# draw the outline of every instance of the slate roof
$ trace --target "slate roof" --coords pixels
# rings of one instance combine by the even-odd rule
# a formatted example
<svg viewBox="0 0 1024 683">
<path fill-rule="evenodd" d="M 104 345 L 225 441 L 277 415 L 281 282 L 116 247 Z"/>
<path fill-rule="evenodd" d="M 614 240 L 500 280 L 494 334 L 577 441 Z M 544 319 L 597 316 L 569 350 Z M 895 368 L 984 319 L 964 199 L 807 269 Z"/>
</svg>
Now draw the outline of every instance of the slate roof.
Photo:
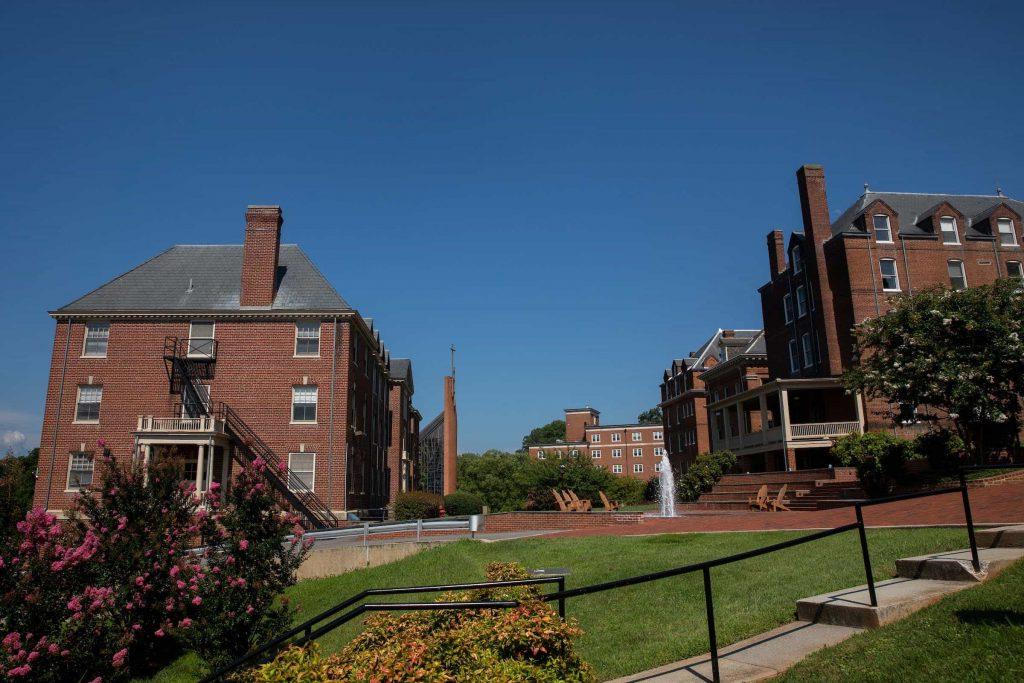
<svg viewBox="0 0 1024 683">
<path fill-rule="evenodd" d="M 980 232 L 973 228 L 985 219 L 994 207 L 1004 203 L 1024 217 L 1024 202 L 1000 195 L 966 195 L 876 192 L 869 191 L 864 194 L 832 223 L 832 234 L 865 234 L 863 229 L 854 222 L 872 202 L 880 199 L 899 214 L 899 234 L 911 236 L 931 236 L 932 232 L 917 224 L 932 214 L 940 203 L 947 202 L 965 216 L 967 221 L 965 235 L 969 237 L 990 237 L 989 233 Z"/>
<path fill-rule="evenodd" d="M 126 312 L 225 311 L 349 311 L 353 310 L 323 276 L 297 244 L 282 244 L 279 251 L 278 286 L 273 304 L 269 308 L 239 306 L 243 245 L 176 245 L 78 299 L 58 309 L 54 313 Z"/>
</svg>

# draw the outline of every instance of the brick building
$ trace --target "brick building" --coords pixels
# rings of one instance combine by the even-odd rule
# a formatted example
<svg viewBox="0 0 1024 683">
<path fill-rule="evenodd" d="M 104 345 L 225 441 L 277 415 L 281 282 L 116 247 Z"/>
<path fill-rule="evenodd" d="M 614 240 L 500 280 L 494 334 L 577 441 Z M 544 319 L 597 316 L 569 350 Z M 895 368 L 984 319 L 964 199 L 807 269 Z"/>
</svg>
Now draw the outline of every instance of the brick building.
<svg viewBox="0 0 1024 683">
<path fill-rule="evenodd" d="M 707 398 L 708 394 L 703 377 L 705 372 L 743 352 L 756 340 L 763 345 L 761 330 L 719 330 L 686 358 L 672 360 L 672 365 L 664 372 L 660 388 L 665 444 L 673 468 L 684 472 L 698 455 L 712 450 L 708 425 Z"/>
<path fill-rule="evenodd" d="M 92 482 L 97 440 L 104 440 L 116 458 L 182 457 L 188 476 L 202 492 L 213 482 L 228 484 L 238 463 L 260 458 L 287 469 L 271 468 L 266 477 L 312 526 L 332 525 L 345 511 L 385 507 L 393 491 L 403 486 L 404 462 L 416 450 L 411 367 L 405 359 L 392 362 L 374 326 L 339 295 L 297 245 L 280 243 L 282 214 L 277 206 L 252 206 L 247 209 L 244 245 L 176 245 L 50 314 L 56 321 L 49 385 L 46 396 L 35 504 L 61 512 Z"/>
<path fill-rule="evenodd" d="M 892 296 L 936 286 L 959 288 L 992 283 L 1002 277 L 1023 279 L 1021 221 L 1024 203 L 998 194 L 989 196 L 877 192 L 867 191 L 833 221 L 829 213 L 823 168 L 806 165 L 796 172 L 804 229 L 791 234 L 788 241 L 779 229 L 768 234 L 770 280 L 760 288 L 769 381 L 710 403 L 714 449 L 728 448 L 740 455 L 747 467 L 799 469 L 827 464 L 829 447 L 840 437 L 851 432 L 891 430 L 910 437 L 921 430 L 914 416 L 919 407 L 891 405 L 844 393 L 839 377 L 852 364 L 854 326 L 886 312 Z"/>
<path fill-rule="evenodd" d="M 390 480 L 389 500 L 393 501 L 397 493 L 413 490 L 416 484 L 419 465 L 417 455 L 419 451 L 418 447 L 420 415 L 413 405 L 414 386 L 411 361 L 407 359 L 399 359 L 391 358 L 389 364 L 389 409 L 391 414 L 389 422 L 391 431 L 388 452 L 388 467 L 391 473 Z"/>
<path fill-rule="evenodd" d="M 589 456 L 594 463 L 620 476 L 632 476 L 646 480 L 657 476 L 661 469 L 661 459 L 664 454 L 663 425 L 624 424 L 600 425 L 600 411 L 587 407 L 565 409 L 566 435 L 565 440 L 529 447 L 530 456 L 537 459 L 558 459 L 580 455 Z"/>
</svg>

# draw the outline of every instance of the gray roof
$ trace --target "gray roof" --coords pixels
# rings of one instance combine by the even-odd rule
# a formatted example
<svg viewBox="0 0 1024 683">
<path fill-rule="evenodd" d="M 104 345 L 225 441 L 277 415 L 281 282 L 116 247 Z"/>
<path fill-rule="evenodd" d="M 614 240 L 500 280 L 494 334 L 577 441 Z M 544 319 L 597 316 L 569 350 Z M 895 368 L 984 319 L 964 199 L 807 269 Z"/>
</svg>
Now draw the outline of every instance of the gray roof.
<svg viewBox="0 0 1024 683">
<path fill-rule="evenodd" d="M 389 373 L 392 379 L 401 380 L 406 379 L 411 371 L 411 360 L 404 358 L 391 358 L 389 365 Z"/>
<path fill-rule="evenodd" d="M 742 355 L 766 355 L 766 346 L 764 333 L 762 330 L 744 351 Z"/>
<path fill-rule="evenodd" d="M 983 221 L 996 206 L 1004 203 L 1020 215 L 1024 216 L 1024 202 L 1000 195 L 968 195 L 870 192 L 864 194 L 832 223 L 832 234 L 864 234 L 864 229 L 854 223 L 868 206 L 877 200 L 882 200 L 899 215 L 899 234 L 910 236 L 928 236 L 934 234 L 929 230 L 918 224 L 931 215 L 940 203 L 947 202 L 966 217 L 965 235 L 976 237 L 989 237 L 990 233 L 980 232 L 973 228 Z"/>
<path fill-rule="evenodd" d="M 275 311 L 351 311 L 351 307 L 335 290 L 300 248 L 293 244 L 281 244 L 279 254 L 278 285 L 273 304 L 268 308 L 239 306 L 243 245 L 176 245 L 54 312 L 56 313 L 123 312 L 228 311 L 268 310 Z"/>
</svg>

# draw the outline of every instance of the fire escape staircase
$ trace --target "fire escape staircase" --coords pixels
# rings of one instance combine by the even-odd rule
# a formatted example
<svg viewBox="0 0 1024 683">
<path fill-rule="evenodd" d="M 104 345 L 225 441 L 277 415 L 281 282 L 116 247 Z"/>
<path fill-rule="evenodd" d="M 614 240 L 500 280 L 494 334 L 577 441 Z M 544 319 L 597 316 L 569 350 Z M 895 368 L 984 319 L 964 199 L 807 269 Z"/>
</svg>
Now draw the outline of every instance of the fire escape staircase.
<svg viewBox="0 0 1024 683">
<path fill-rule="evenodd" d="M 338 527 L 339 521 L 327 504 L 299 479 L 291 475 L 279 457 L 229 405 L 220 402 L 216 408 L 216 417 L 224 421 L 226 432 L 235 447 L 232 452 L 242 465 L 250 464 L 260 458 L 266 465 L 263 472 L 264 478 L 299 515 L 301 525 L 308 530 Z M 184 413 L 189 417 L 199 417 L 213 414 L 208 393 L 201 388 L 202 382 L 213 378 L 217 346 L 216 341 L 211 339 L 196 340 L 166 337 L 163 356 L 171 394 L 180 395 Z"/>
</svg>

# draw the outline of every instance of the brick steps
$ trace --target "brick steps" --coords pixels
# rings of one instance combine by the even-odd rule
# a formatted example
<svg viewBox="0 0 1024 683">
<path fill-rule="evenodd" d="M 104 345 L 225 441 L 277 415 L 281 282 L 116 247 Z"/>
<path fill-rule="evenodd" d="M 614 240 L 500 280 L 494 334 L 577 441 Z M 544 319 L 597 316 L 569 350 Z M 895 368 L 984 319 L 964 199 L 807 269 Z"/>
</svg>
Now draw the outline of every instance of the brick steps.
<svg viewBox="0 0 1024 683">
<path fill-rule="evenodd" d="M 755 497 L 762 486 L 767 485 L 770 498 L 776 496 L 783 485 L 787 486 L 786 504 L 792 511 L 813 511 L 848 506 L 855 500 L 865 498 L 864 493 L 856 479 L 850 480 L 849 468 L 837 468 L 749 474 L 733 474 L 723 476 L 710 491 L 702 494 L 697 502 L 689 504 L 692 510 L 750 510 L 749 500 Z"/>
</svg>

